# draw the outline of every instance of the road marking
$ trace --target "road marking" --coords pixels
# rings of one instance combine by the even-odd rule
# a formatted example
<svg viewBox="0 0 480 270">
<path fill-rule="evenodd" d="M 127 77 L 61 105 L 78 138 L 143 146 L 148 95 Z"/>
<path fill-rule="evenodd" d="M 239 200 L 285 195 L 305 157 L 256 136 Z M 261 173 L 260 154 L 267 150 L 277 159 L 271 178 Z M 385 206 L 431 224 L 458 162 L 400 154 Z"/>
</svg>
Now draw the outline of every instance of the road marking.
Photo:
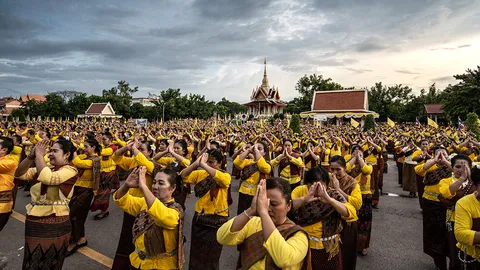
<svg viewBox="0 0 480 270">
<path fill-rule="evenodd" d="M 113 264 L 113 259 L 110 258 L 88 247 L 83 247 L 79 249 L 78 248 L 78 252 L 95 261 L 111 269 Z M 11 216 L 21 222 L 24 223 L 26 218 L 25 216 L 13 210 Z"/>
<path fill-rule="evenodd" d="M 389 196 L 395 197 L 399 197 L 399 195 L 398 194 L 390 193 L 385 193 Z"/>
</svg>

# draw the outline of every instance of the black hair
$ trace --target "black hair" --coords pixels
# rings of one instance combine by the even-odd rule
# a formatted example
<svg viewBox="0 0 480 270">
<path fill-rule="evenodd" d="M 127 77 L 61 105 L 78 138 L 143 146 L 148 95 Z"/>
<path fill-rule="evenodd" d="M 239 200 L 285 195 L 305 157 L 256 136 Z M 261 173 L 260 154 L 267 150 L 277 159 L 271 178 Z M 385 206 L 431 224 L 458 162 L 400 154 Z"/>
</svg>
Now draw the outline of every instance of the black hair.
<svg viewBox="0 0 480 270">
<path fill-rule="evenodd" d="M 190 143 L 192 141 L 191 136 L 187 134 L 185 134 L 184 133 L 183 138 L 187 138 L 185 139 L 188 140 Z"/>
<path fill-rule="evenodd" d="M 12 140 L 13 140 L 19 143 L 22 143 L 22 137 L 20 135 L 16 134 L 15 134 L 11 136 Z"/>
<path fill-rule="evenodd" d="M 77 150 L 76 148 L 70 140 L 68 140 L 61 138 L 63 139 L 58 139 L 58 140 L 54 142 L 60 145 L 60 147 L 64 153 L 65 154 L 70 153 L 69 157 L 68 158 L 69 161 L 72 161 L 74 156 L 74 152 L 78 151 Z"/>
<path fill-rule="evenodd" d="M 211 149 L 207 151 L 208 155 L 214 157 L 217 162 L 220 163 L 223 161 L 223 153 L 218 149 Z"/>
<path fill-rule="evenodd" d="M 35 131 L 33 129 L 29 129 L 28 131 L 27 129 L 27 134 L 34 136 L 35 135 Z"/>
<path fill-rule="evenodd" d="M 343 156 L 339 155 L 334 155 L 336 156 L 331 157 L 329 163 L 330 164 L 334 163 L 334 162 L 339 164 L 341 167 L 346 168 L 346 161 Z"/>
<path fill-rule="evenodd" d="M 351 149 L 351 153 L 353 153 L 353 151 L 357 148 L 358 148 L 362 151 L 363 151 L 362 147 L 358 144 L 353 144 L 350 149 Z"/>
<path fill-rule="evenodd" d="M 10 154 L 12 151 L 14 147 L 13 140 L 11 138 L 2 136 L 0 138 L 0 144 L 2 148 L 7 148 L 7 154 Z"/>
<path fill-rule="evenodd" d="M 284 139 L 282 144 L 283 146 L 286 142 L 290 142 L 293 147 L 293 141 L 292 140 L 287 138 L 288 139 Z"/>
<path fill-rule="evenodd" d="M 420 146 L 422 143 L 422 142 L 426 141 L 428 143 L 429 140 L 427 139 L 421 139 L 419 142 Z"/>
<path fill-rule="evenodd" d="M 93 140 L 97 139 L 95 137 L 95 133 L 91 131 L 88 131 L 85 136 L 87 137 L 87 140 L 91 139 L 95 139 Z"/>
<path fill-rule="evenodd" d="M 290 185 L 288 181 L 282 178 L 278 177 L 273 177 L 266 180 L 266 188 L 267 190 L 274 189 L 278 189 L 282 194 L 287 204 L 291 201 L 291 189 Z"/>
<path fill-rule="evenodd" d="M 95 139 L 90 139 L 90 138 L 86 140 L 85 143 L 88 143 L 90 146 L 95 148 L 95 153 L 100 154 L 101 150 L 102 150 L 100 145 L 99 142 Z"/>
<path fill-rule="evenodd" d="M 480 184 L 480 168 L 479 168 L 475 166 L 471 171 L 471 179 L 474 185 L 477 186 Z"/>
<path fill-rule="evenodd" d="M 176 139 L 175 144 L 179 144 L 182 148 L 183 152 L 183 155 L 181 156 L 186 156 L 188 153 L 188 146 L 186 141 L 182 139 L 178 140 L 177 141 Z"/>
<path fill-rule="evenodd" d="M 216 149 L 220 149 L 220 144 L 216 141 L 212 140 L 210 143 L 210 145 L 214 145 L 218 148 Z"/>
<path fill-rule="evenodd" d="M 19 124 L 20 129 L 21 128 L 27 127 L 27 123 L 23 123 L 25 122 Z"/>
<path fill-rule="evenodd" d="M 150 141 L 146 140 L 148 141 L 141 141 L 141 143 L 146 145 L 147 151 L 147 152 L 151 152 L 149 156 L 151 158 L 153 157 L 153 153 Z"/>
<path fill-rule="evenodd" d="M 158 173 L 162 172 L 166 174 L 168 177 L 168 179 L 167 179 L 169 183 L 172 188 L 176 188 L 178 180 L 177 179 L 179 175 L 175 170 L 167 168 L 164 169 L 158 172 Z"/>
<path fill-rule="evenodd" d="M 457 160 L 463 160 L 467 161 L 470 167 L 472 166 L 472 162 L 470 158 L 466 155 L 462 154 L 458 154 L 453 157 L 452 157 L 451 161 L 451 165 L 453 168 Z"/>
<path fill-rule="evenodd" d="M 446 148 L 442 145 L 435 145 L 432 149 L 433 153 L 437 152 L 436 151 L 441 149 L 442 150 L 446 150 Z"/>
<path fill-rule="evenodd" d="M 108 131 L 107 131 L 103 133 L 103 136 L 106 136 L 109 140 L 113 140 L 113 135 Z"/>
<path fill-rule="evenodd" d="M 315 167 L 310 168 L 305 174 L 304 180 L 304 184 L 312 184 L 316 182 L 323 182 L 328 186 L 330 182 L 330 178 L 327 170 L 322 167 L 315 166 Z"/>
<path fill-rule="evenodd" d="M 168 146 L 169 145 L 168 140 L 169 139 L 162 139 L 157 142 L 160 144 L 162 143 Z"/>
</svg>

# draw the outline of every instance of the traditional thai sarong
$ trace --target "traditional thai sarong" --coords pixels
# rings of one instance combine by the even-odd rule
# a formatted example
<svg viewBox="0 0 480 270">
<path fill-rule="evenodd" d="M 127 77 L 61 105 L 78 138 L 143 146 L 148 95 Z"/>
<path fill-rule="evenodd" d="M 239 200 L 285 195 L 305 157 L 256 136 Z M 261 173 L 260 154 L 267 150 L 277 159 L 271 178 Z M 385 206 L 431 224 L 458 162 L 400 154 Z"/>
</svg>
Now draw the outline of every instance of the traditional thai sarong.
<svg viewBox="0 0 480 270">
<path fill-rule="evenodd" d="M 129 255 L 135 251 L 135 247 L 132 241 L 133 237 L 132 229 L 135 220 L 135 216 L 133 216 L 125 212 L 124 213 L 122 225 L 122 228 L 119 241 L 113 263 L 112 270 L 128 270 L 130 267 L 130 262 Z"/>
<path fill-rule="evenodd" d="M 446 264 L 446 258 L 449 254 L 449 250 L 447 238 L 447 230 L 445 221 L 446 219 L 446 207 L 441 203 L 422 198 L 423 212 L 422 211 L 423 219 L 423 251 L 434 259 L 435 264 L 439 267 L 442 262 Z"/>
<path fill-rule="evenodd" d="M 374 165 L 372 165 L 373 170 L 372 171 L 370 184 L 370 188 L 372 192 L 372 205 L 378 205 L 379 201 L 379 195 L 380 197 L 378 183 L 379 166 L 376 164 Z"/>
<path fill-rule="evenodd" d="M 239 192 L 238 206 L 237 209 L 237 215 L 239 215 L 249 208 L 251 205 L 253 198 L 253 196 Z"/>
<path fill-rule="evenodd" d="M 311 255 L 311 269 L 340 270 L 344 269 L 343 266 L 342 257 L 342 253 L 340 252 L 336 255 L 330 259 L 329 260 L 329 255 L 326 251 L 325 249 L 310 249 Z M 302 268 L 302 270 L 308 269 L 307 268 L 304 262 L 304 266 Z"/>
<path fill-rule="evenodd" d="M 98 210 L 105 212 L 109 209 L 109 205 L 111 190 L 114 186 L 114 185 L 118 180 L 118 176 L 115 170 L 111 172 L 101 172 L 100 177 L 100 185 L 91 207 L 91 211 L 94 212 Z"/>
<path fill-rule="evenodd" d="M 358 241 L 357 250 L 360 251 L 369 248 L 370 240 L 371 236 L 372 218 L 372 196 L 369 194 L 362 194 L 362 206 L 358 213 Z"/>
<path fill-rule="evenodd" d="M 11 212 L 7 212 L 9 213 L 0 213 L 0 232 L 1 232 L 7 223 L 11 214 Z"/>
<path fill-rule="evenodd" d="M 228 216 L 210 215 L 199 214 L 196 212 L 193 218 L 192 222 L 191 239 L 189 268 L 190 270 L 197 269 L 201 270 L 206 269 L 219 269 L 219 261 L 223 246 L 216 241 L 216 234 L 219 227 L 228 221 Z"/>
<path fill-rule="evenodd" d="M 34 270 L 42 269 L 49 270 L 61 270 L 62 268 L 69 241 L 72 227 L 69 216 L 56 216 L 53 214 L 46 217 L 37 217 L 27 215 L 25 223 L 25 242 L 24 257 L 22 269 L 27 270 L 29 269 Z"/>
<path fill-rule="evenodd" d="M 417 192 L 415 166 L 414 164 L 404 163 L 403 168 L 403 174 L 402 187 L 404 191 L 413 192 Z"/>
<path fill-rule="evenodd" d="M 345 270 L 356 270 L 357 254 L 357 240 L 358 242 L 357 236 L 358 232 L 357 227 L 357 222 L 346 222 L 342 220 L 343 228 L 341 235 L 341 241 L 342 239 L 341 248 L 341 252 L 343 268 Z"/>
<path fill-rule="evenodd" d="M 425 185 L 423 182 L 424 177 L 421 176 L 417 174 L 416 177 L 416 182 L 418 194 L 420 208 L 423 209 L 423 201 L 422 199 L 424 191 Z"/>
<path fill-rule="evenodd" d="M 85 222 L 89 212 L 94 194 L 92 189 L 75 186 L 72 198 L 69 204 L 70 210 L 70 217 L 72 225 L 72 241 L 75 242 L 79 241 L 81 238 L 85 236 Z"/>
<path fill-rule="evenodd" d="M 397 167 L 398 179 L 398 183 L 401 187 L 403 184 L 403 168 L 404 164 L 400 162 L 396 162 Z"/>
</svg>

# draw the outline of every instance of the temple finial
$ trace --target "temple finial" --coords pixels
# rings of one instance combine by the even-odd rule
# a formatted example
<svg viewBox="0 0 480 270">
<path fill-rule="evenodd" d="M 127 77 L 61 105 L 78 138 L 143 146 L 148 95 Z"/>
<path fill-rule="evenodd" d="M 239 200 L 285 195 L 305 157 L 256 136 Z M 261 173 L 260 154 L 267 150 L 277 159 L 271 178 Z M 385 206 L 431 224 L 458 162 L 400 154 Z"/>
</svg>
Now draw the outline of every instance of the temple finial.
<svg viewBox="0 0 480 270">
<path fill-rule="evenodd" d="M 264 58 L 264 77 L 262 81 L 262 86 L 268 89 L 269 85 L 268 86 L 268 81 L 266 67 L 266 58 Z"/>
</svg>

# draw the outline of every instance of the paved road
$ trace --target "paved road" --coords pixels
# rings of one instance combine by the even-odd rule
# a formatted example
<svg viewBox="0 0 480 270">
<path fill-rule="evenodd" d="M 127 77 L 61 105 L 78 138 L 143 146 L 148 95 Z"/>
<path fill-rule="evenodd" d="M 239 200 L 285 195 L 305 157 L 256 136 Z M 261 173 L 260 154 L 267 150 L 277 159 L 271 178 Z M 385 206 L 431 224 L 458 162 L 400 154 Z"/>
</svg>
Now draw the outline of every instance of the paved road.
<svg viewBox="0 0 480 270">
<path fill-rule="evenodd" d="M 434 270 L 433 260 L 422 252 L 422 221 L 417 199 L 412 199 L 404 197 L 407 193 L 402 191 L 397 184 L 397 172 L 394 163 L 390 162 L 390 171 L 385 176 L 385 183 L 384 192 L 401 196 L 390 195 L 382 196 L 380 202 L 380 209 L 374 211 L 371 247 L 367 256 L 358 258 L 357 269 L 382 270 L 386 269 L 393 270 L 397 269 Z M 109 218 L 99 221 L 93 221 L 93 214 L 90 214 L 86 223 L 86 230 L 90 248 L 106 256 L 107 266 L 109 258 L 113 258 L 115 253 L 121 228 L 122 211 L 112 203 Z M 12 217 L 0 235 L 0 252 L 8 256 L 8 265 L 6 269 L 21 269 L 24 240 L 24 224 Z M 107 269 L 109 268 L 95 260 L 80 253 L 77 253 L 66 259 L 63 269 Z M 238 254 L 235 247 L 224 247 L 221 259 L 220 269 L 234 269 Z M 187 203 L 186 224 L 185 236 L 190 240 L 190 230 L 195 198 L 188 198 Z M 15 211 L 25 216 L 25 206 L 30 199 L 24 196 L 23 191 L 19 191 Z M 232 187 L 234 202 L 238 197 L 238 180 L 233 180 Z M 236 211 L 237 205 L 234 203 L 231 207 L 231 217 Z M 187 242 L 185 247 L 188 261 L 190 242 Z"/>
</svg>

